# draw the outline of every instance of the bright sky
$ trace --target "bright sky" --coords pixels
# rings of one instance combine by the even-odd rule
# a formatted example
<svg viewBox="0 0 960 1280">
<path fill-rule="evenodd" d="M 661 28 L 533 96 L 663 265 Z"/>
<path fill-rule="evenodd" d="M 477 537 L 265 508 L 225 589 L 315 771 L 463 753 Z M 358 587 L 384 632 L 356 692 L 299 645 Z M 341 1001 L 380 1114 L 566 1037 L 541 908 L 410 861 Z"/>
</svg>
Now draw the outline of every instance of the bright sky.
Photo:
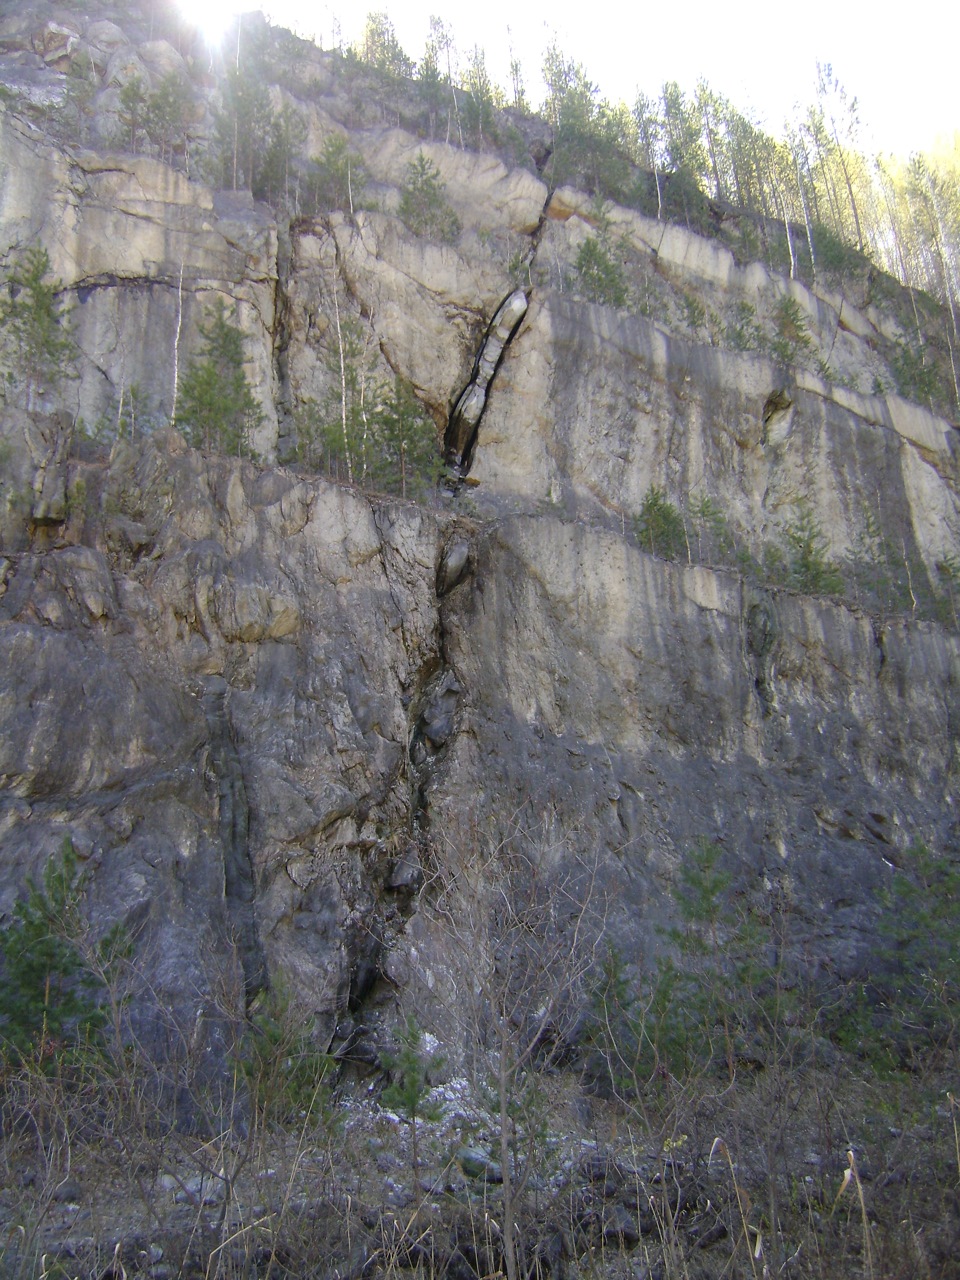
<svg viewBox="0 0 960 1280">
<path fill-rule="evenodd" d="M 736 4 L 685 0 L 649 5 L 607 0 L 520 5 L 516 0 L 484 0 L 471 6 L 440 0 L 368 0 L 367 4 L 314 0 L 240 0 L 243 8 L 261 7 L 273 21 L 316 39 L 326 48 L 359 40 L 368 10 L 386 10 L 402 47 L 416 61 L 423 53 L 433 12 L 449 23 L 462 58 L 477 44 L 485 50 L 488 73 L 505 88 L 509 85 L 510 48 L 522 64 L 528 99 L 537 106 L 543 93 L 540 69 L 544 49 L 555 39 L 566 56 L 581 63 L 604 97 L 634 103 L 637 87 L 654 96 L 665 80 L 675 80 L 691 91 L 700 77 L 777 133 L 794 104 L 813 101 L 816 62 L 830 63 L 849 96 L 858 98 L 865 149 L 903 154 L 930 149 L 960 126 L 960 106 L 956 89 L 957 27 L 942 4 L 921 0 L 893 15 L 846 0 L 806 0 L 800 5 L 771 4 L 768 0 L 738 0 Z M 182 0 L 189 16 L 235 10 L 239 0 Z"/>
</svg>

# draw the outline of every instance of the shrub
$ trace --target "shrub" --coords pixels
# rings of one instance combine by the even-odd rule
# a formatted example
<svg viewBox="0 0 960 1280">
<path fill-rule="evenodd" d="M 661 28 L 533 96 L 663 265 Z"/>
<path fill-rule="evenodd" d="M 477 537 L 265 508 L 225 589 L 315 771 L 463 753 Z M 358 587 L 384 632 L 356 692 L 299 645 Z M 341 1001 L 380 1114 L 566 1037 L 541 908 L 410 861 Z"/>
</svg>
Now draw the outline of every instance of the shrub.
<svg viewBox="0 0 960 1280">
<path fill-rule="evenodd" d="M 731 347 L 738 351 L 761 350 L 763 346 L 763 336 L 761 327 L 757 321 L 755 309 L 752 305 L 744 300 L 740 300 L 735 304 L 733 317 L 726 329 L 726 338 Z"/>
<path fill-rule="evenodd" d="M 936 567 L 939 581 L 943 591 L 942 604 L 944 613 L 948 622 L 952 624 L 955 629 L 960 629 L 960 612 L 958 608 L 960 604 L 960 558 L 949 552 L 937 563 Z"/>
<path fill-rule="evenodd" d="M 461 223 L 446 199 L 446 189 L 438 169 L 420 150 L 415 159 L 408 164 L 405 180 L 401 188 L 399 215 L 413 233 L 446 243 L 453 243 L 461 232 Z"/>
<path fill-rule="evenodd" d="M 324 470 L 333 479 L 352 482 L 405 498 L 423 499 L 436 487 L 441 471 L 440 447 L 435 423 L 416 398 L 410 386 L 397 377 L 389 388 L 378 383 L 359 326 L 351 319 L 342 322 L 344 362 L 341 388 L 328 396 L 323 406 L 308 398 L 298 406 L 295 417 L 297 434 L 296 460 L 311 470 Z"/>
<path fill-rule="evenodd" d="M 774 322 L 776 333 L 771 344 L 772 351 L 778 358 L 787 363 L 795 363 L 803 354 L 812 351 L 813 345 L 802 309 L 795 299 L 788 296 L 784 296 L 779 299 L 774 311 Z"/>
<path fill-rule="evenodd" d="M 270 203 L 276 208 L 292 208 L 297 204 L 299 197 L 299 158 L 307 136 L 307 127 L 305 117 L 289 104 L 284 104 L 279 112 L 274 113 L 270 121 L 269 138 L 252 183 L 252 195 Z"/>
<path fill-rule="evenodd" d="M 443 1058 L 432 1051 L 414 1017 L 409 1014 L 405 1029 L 396 1033 L 399 1044 L 397 1052 L 383 1057 L 383 1065 L 392 1075 L 392 1081 L 383 1092 L 382 1101 L 386 1107 L 396 1107 L 410 1123 L 413 1175 L 415 1182 L 419 1179 L 420 1160 L 419 1153 L 419 1121 L 438 1118 L 439 1112 L 429 1101 L 429 1074 L 442 1068 Z"/>
<path fill-rule="evenodd" d="M 590 236 L 580 245 L 575 265 L 578 287 L 585 297 L 592 302 L 621 308 L 626 305 L 628 296 L 622 268 L 613 258 L 606 237 L 602 235 L 598 237 Z"/>
<path fill-rule="evenodd" d="M 699 494 L 691 500 L 689 511 L 696 539 L 697 559 L 702 564 L 729 564 L 735 561 L 736 551 L 735 538 L 724 513 L 715 501 L 705 494 Z"/>
<path fill-rule="evenodd" d="M 322 153 L 313 160 L 313 170 L 308 183 L 309 203 L 318 213 L 333 210 L 349 210 L 352 214 L 362 203 L 369 176 L 359 155 L 350 148 L 345 137 L 334 136 L 326 140 Z"/>
<path fill-rule="evenodd" d="M 934 405 L 939 389 L 939 380 L 936 367 L 925 358 L 923 350 L 909 342 L 896 343 L 889 365 L 898 393 L 908 399 L 929 405 Z"/>
<path fill-rule="evenodd" d="M 50 258 L 46 248 L 32 247 L 9 271 L 6 281 L 6 296 L 0 298 L 0 330 L 7 381 L 13 386 L 22 388 L 28 409 L 36 408 L 45 393 L 55 393 L 65 378 L 75 377 L 78 349 L 70 327 L 69 314 L 62 300 L 63 286 L 61 280 L 49 280 Z"/>
<path fill-rule="evenodd" d="M 808 594 L 833 594 L 843 590 L 842 576 L 836 564 L 828 558 L 829 545 L 822 531 L 822 527 L 808 506 L 800 504 L 794 519 L 785 525 L 784 531 L 788 546 L 787 571 L 787 583 L 798 591 Z"/>
<path fill-rule="evenodd" d="M 917 603 L 912 591 L 913 568 L 904 541 L 897 547 L 882 515 L 878 500 L 877 510 L 864 503 L 863 526 L 858 535 L 856 546 L 856 558 L 853 568 L 855 581 L 863 594 L 865 606 L 883 616 L 892 613 L 915 610 Z"/>
<path fill-rule="evenodd" d="M 157 147 L 160 159 L 171 164 L 178 149 L 185 149 L 187 125 L 191 112 L 191 93 L 188 85 L 176 71 L 169 71 L 160 81 L 156 89 L 148 95 L 144 104 L 143 127 L 152 143 Z"/>
<path fill-rule="evenodd" d="M 638 540 L 645 550 L 664 559 L 676 559 L 683 555 L 686 549 L 686 533 L 682 515 L 678 507 L 667 499 L 665 491 L 657 485 L 651 485 L 645 495 L 639 512 L 635 519 L 635 528 Z"/>
<path fill-rule="evenodd" d="M 723 852 L 717 844 L 701 839 L 682 861 L 675 900 L 680 922 L 664 932 L 671 951 L 660 955 L 651 974 L 630 981 L 615 954 L 607 957 L 594 1003 L 600 1030 L 594 1032 L 608 1079 L 618 1097 L 633 1100 L 660 1077 L 686 1078 L 724 1064 L 732 1079 L 737 1059 L 754 1039 L 768 1047 L 782 1034 L 789 1007 L 797 997 L 788 998 L 782 976 L 769 956 L 776 955 L 774 921 L 736 903 L 732 890 L 732 877 L 722 866 Z"/>
<path fill-rule="evenodd" d="M 146 132 L 148 117 L 148 93 L 140 76 L 136 75 L 119 88 L 119 99 L 118 118 L 121 127 L 117 139 L 118 145 L 128 146 L 134 154 L 138 153 L 141 135 Z"/>
<path fill-rule="evenodd" d="M 684 321 L 687 327 L 695 332 L 705 326 L 707 318 L 707 313 L 704 304 L 693 294 L 682 292 L 681 299 Z"/>
<path fill-rule="evenodd" d="M 835 1042 L 869 1062 L 877 1071 L 915 1070 L 922 1060 L 954 1068 L 960 1043 L 960 866 L 944 857 L 936 857 L 922 841 L 914 841 L 904 853 L 883 898 L 875 933 L 881 944 L 880 957 L 866 980 L 854 983 L 831 1010 L 827 1027 Z"/>
<path fill-rule="evenodd" d="M 330 1085 L 334 1064 L 330 1056 L 318 1050 L 292 998 L 283 986 L 274 985 L 262 998 L 238 1047 L 237 1056 L 240 1068 L 247 1081 L 261 1126 L 271 1128 L 330 1120 Z"/>
<path fill-rule="evenodd" d="M 260 188 L 259 177 L 271 136 L 273 116 L 269 90 L 257 63 L 245 61 L 242 66 L 228 67 L 221 89 L 222 106 L 215 112 L 213 147 L 209 158 L 213 180 L 232 190 Z"/>
<path fill-rule="evenodd" d="M 397 378 L 376 406 L 373 424 L 375 442 L 373 480 L 379 487 L 403 497 L 423 498 L 436 487 L 441 472 L 441 458 L 436 426 L 415 397 L 408 384 Z"/>
<path fill-rule="evenodd" d="M 251 452 L 250 435 L 262 422 L 262 413 L 244 373 L 243 332 L 235 323 L 236 306 L 228 311 L 222 299 L 218 299 L 205 313 L 206 321 L 198 327 L 203 343 L 198 357 L 190 361 L 181 386 L 178 417 L 189 443 L 195 447 L 240 455 Z"/>
<path fill-rule="evenodd" d="M 102 1025 L 102 1013 L 97 995 L 102 983 L 85 958 L 82 947 L 88 932 L 81 910 L 84 882 L 70 838 L 63 841 L 59 858 L 51 858 L 46 864 L 39 884 L 31 879 L 27 881 L 27 895 L 14 906 L 12 923 L 0 934 L 0 957 L 4 977 L 0 989 L 0 1031 L 4 1053 L 17 1059 L 36 1055 L 42 1062 L 61 1051 L 65 1044 L 83 1042 Z M 114 932 L 96 950 L 105 958 L 116 948 L 117 936 Z"/>
<path fill-rule="evenodd" d="M 380 11 L 368 13 L 361 41 L 355 50 L 358 57 L 385 75 L 394 78 L 406 78 L 414 76 L 415 65 L 402 48 L 396 36 L 394 27 L 387 13 Z"/>
<path fill-rule="evenodd" d="M 914 841 L 908 848 L 885 896 L 880 930 L 889 940 L 896 965 L 880 1008 L 888 1031 L 902 1050 L 912 1057 L 926 1046 L 938 1054 L 956 1055 L 960 1028 L 960 867 L 945 856 L 936 857 L 922 841 Z"/>
<path fill-rule="evenodd" d="M 855 246 L 849 244 L 830 227 L 817 223 L 812 228 L 814 245 L 818 267 L 825 272 L 838 276 L 848 276 L 855 273 L 861 273 L 869 267 L 869 262 Z"/>
</svg>

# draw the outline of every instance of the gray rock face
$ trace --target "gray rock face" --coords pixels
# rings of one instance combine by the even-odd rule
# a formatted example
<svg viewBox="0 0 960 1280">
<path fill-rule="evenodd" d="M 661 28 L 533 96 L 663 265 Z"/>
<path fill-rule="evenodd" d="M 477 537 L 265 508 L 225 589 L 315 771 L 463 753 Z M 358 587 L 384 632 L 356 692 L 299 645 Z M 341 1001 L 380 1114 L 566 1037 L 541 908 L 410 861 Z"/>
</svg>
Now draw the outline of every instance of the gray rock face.
<svg viewBox="0 0 960 1280">
<path fill-rule="evenodd" d="M 230 462 L 209 463 L 162 434 L 141 451 L 120 450 L 103 478 L 103 503 L 119 512 L 103 550 L 79 546 L 16 554 L 5 563 L 2 615 L 5 660 L 0 671 L 5 871 L 3 908 L 8 911 L 21 879 L 69 835 L 96 871 L 90 905 L 99 920 L 123 919 L 149 960 L 155 994 L 174 1005 L 187 999 L 230 1008 L 282 968 L 309 1010 L 332 1024 L 359 981 L 366 956 L 377 956 L 403 922 L 385 886 L 393 861 L 409 841 L 412 800 L 406 749 L 412 730 L 407 713 L 436 663 L 436 524 L 415 507 L 375 507 L 348 491 Z M 141 530 L 135 555 L 124 531 L 133 522 Z"/>
<path fill-rule="evenodd" d="M 652 923 L 662 921 L 676 860 L 701 837 L 716 841 L 732 855 L 742 892 L 770 899 L 783 893 L 800 913 L 804 943 L 831 950 L 831 963 L 846 974 L 871 953 L 871 891 L 887 874 L 886 863 L 910 832 L 946 849 L 957 843 L 952 796 L 955 754 L 951 739 L 960 656 L 957 640 L 932 627 L 876 624 L 841 606 L 783 595 L 759 595 L 734 576 L 655 561 L 611 534 L 541 518 L 511 520 L 479 541 L 472 587 L 452 594 L 443 609 L 448 654 L 467 694 L 463 722 L 435 803 L 445 831 L 462 824 L 478 774 L 497 803 L 502 840 L 515 828 L 560 831 L 568 854 L 600 848 L 609 898 L 608 939 L 635 953 L 639 935 L 650 944 Z"/>
<path fill-rule="evenodd" d="M 422 140 L 374 126 L 351 134 L 380 196 L 380 209 L 283 223 L 249 198 L 218 193 L 156 159 L 63 145 L 31 123 L 21 100 L 56 91 L 78 47 L 90 49 L 100 88 L 92 141 L 131 67 L 161 77 L 181 55 L 98 19 L 43 26 L 17 101 L 0 112 L 0 258 L 9 263 L 25 243 L 44 243 L 72 301 L 82 366 L 60 402 L 0 412 L 0 925 L 27 881 L 70 838 L 90 874 L 87 907 L 95 931 L 126 924 L 141 973 L 134 1014 L 161 1037 L 202 1026 L 211 1045 L 265 984 L 281 976 L 324 1045 L 374 1061 L 380 1029 L 409 1001 L 457 1048 L 462 976 L 487 944 L 472 914 L 513 850 L 521 850 L 560 892 L 586 865 L 603 939 L 637 966 L 656 948 L 682 854 L 702 837 L 718 843 L 746 901 L 789 903 L 796 949 L 812 967 L 845 978 L 870 966 L 877 893 L 913 838 L 956 854 L 960 641 L 944 624 L 767 586 L 728 568 L 697 564 L 688 528 L 686 563 L 655 559 L 632 536 L 633 519 L 653 485 L 675 502 L 707 497 L 752 556 L 802 503 L 839 559 L 853 556 L 879 522 L 918 591 L 932 589 L 942 558 L 960 553 L 956 433 L 951 425 L 893 395 L 869 395 L 894 319 L 735 261 L 725 248 L 626 210 L 610 210 L 648 314 L 588 304 L 571 292 L 571 265 L 591 226 L 591 201 L 491 158 L 427 143 L 465 230 L 452 247 L 418 240 L 395 216 L 399 185 Z M 380 498 L 291 470 L 195 453 L 169 428 L 176 372 L 195 349 L 204 304 L 217 296 L 238 305 L 252 383 L 266 415 L 257 446 L 264 458 L 294 439 L 297 408 L 337 392 L 337 326 L 349 319 L 374 380 L 402 377 L 432 414 L 472 487 L 423 506 Z M 681 291 L 702 295 L 720 317 L 749 297 L 760 322 L 788 295 L 806 315 L 812 345 L 845 379 L 709 343 L 681 321 Z M 94 423 L 136 384 L 154 405 L 154 431 L 113 442 L 109 457 L 71 451 L 76 415 Z M 307 104 L 314 152 L 344 126 L 348 108 L 334 90 Z M 24 54 L 34 25 L 10 16 L 0 22 L 0 52 Z M 517 254 L 527 266 L 522 292 L 507 266 Z"/>
<path fill-rule="evenodd" d="M 81 354 L 79 376 L 67 393 L 69 409 L 90 427 L 117 416 L 119 400 L 136 388 L 151 423 L 169 416 L 173 406 L 175 369 L 199 348 L 198 329 L 205 308 L 218 297 L 237 305 L 239 321 L 248 335 L 248 375 L 267 418 L 257 448 L 268 453 L 276 441 L 272 352 L 277 271 L 277 228 L 271 216 L 247 197 L 220 195 L 157 160 L 143 156 L 119 156 L 62 148 L 6 110 L 0 118 L 0 164 L 5 175 L 0 214 L 0 257 L 7 262 L 23 245 L 42 244 L 50 255 L 52 272 L 68 289 L 73 323 Z"/>
</svg>

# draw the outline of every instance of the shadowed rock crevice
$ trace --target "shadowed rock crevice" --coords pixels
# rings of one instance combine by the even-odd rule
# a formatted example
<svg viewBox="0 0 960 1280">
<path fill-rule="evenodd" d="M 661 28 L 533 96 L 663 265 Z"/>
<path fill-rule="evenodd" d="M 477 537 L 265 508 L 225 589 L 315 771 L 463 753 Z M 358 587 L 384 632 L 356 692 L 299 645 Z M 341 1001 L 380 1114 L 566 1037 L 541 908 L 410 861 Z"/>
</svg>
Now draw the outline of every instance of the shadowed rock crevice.
<svg viewBox="0 0 960 1280">
<path fill-rule="evenodd" d="M 209 758 L 217 789 L 218 811 L 217 827 L 223 863 L 223 886 L 226 905 L 243 974 L 245 997 L 248 1005 L 267 983 L 266 964 L 257 928 L 255 912 L 256 885 L 249 844 L 249 805 L 239 757 L 226 704 L 227 684 L 221 677 L 212 677 L 203 693 L 203 707 L 209 734 Z"/>
<path fill-rule="evenodd" d="M 776 694 L 773 682 L 773 652 L 777 634 L 776 616 L 771 601 L 767 599 L 752 599 L 747 603 L 745 622 L 745 646 L 754 680 L 754 687 L 762 708 L 764 718 L 776 710 Z"/>
<path fill-rule="evenodd" d="M 455 538 L 445 548 L 441 556 L 437 571 L 436 589 L 438 597 L 443 597 L 463 582 L 471 571 L 471 556 L 470 543 L 464 538 Z"/>
<path fill-rule="evenodd" d="M 527 293 L 517 288 L 503 300 L 490 323 L 476 357 L 469 382 L 458 398 L 450 417 L 444 442 L 444 456 L 453 478 L 459 480 L 469 473 L 481 421 L 492 385 L 508 347 L 525 315 L 529 304 Z"/>
<path fill-rule="evenodd" d="M 428 685 L 422 701 L 422 708 L 416 722 L 411 743 L 411 759 L 415 767 L 421 767 L 434 759 L 447 746 L 455 731 L 455 717 L 463 691 L 452 670 L 443 669 Z"/>
</svg>

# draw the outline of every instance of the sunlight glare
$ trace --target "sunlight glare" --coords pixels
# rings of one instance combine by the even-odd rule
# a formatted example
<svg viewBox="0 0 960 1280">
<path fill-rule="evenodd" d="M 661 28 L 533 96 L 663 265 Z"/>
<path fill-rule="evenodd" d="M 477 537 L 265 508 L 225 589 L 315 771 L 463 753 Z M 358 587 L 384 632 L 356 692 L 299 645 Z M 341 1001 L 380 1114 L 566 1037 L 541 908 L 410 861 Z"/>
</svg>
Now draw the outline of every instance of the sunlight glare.
<svg viewBox="0 0 960 1280">
<path fill-rule="evenodd" d="M 234 0 L 180 0 L 180 6 L 187 20 L 195 24 L 202 33 L 206 42 L 211 48 L 219 47 L 238 10 Z"/>
</svg>

